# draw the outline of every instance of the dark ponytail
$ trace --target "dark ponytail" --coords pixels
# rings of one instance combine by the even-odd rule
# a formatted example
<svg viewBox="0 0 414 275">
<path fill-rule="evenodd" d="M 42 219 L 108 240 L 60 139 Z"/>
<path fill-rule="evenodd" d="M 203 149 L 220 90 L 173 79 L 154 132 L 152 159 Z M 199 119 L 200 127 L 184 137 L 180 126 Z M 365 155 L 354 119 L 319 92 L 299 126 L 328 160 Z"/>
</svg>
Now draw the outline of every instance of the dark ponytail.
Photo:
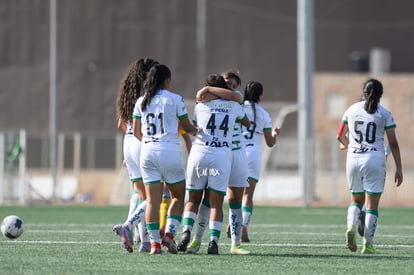
<svg viewBox="0 0 414 275">
<path fill-rule="evenodd" d="M 378 108 L 378 105 L 380 101 L 380 99 L 383 93 L 383 87 L 380 81 L 379 81 L 375 79 L 369 79 L 364 83 L 363 92 L 365 100 L 365 103 L 364 108 L 368 113 L 372 114 L 376 112 Z"/>
<path fill-rule="evenodd" d="M 161 64 L 156 64 L 151 67 L 144 83 L 143 93 L 143 100 L 141 106 L 142 111 L 145 111 L 147 107 L 151 100 L 157 92 L 159 90 L 165 88 L 165 81 L 171 78 L 171 73 L 170 69 L 166 66 Z"/>
<path fill-rule="evenodd" d="M 254 117 L 253 123 L 254 122 L 255 124 L 256 120 L 256 109 L 255 104 L 259 103 L 260 97 L 263 93 L 263 87 L 261 83 L 256 81 L 251 81 L 246 85 L 244 99 L 250 101 L 252 104 L 252 106 Z"/>
</svg>

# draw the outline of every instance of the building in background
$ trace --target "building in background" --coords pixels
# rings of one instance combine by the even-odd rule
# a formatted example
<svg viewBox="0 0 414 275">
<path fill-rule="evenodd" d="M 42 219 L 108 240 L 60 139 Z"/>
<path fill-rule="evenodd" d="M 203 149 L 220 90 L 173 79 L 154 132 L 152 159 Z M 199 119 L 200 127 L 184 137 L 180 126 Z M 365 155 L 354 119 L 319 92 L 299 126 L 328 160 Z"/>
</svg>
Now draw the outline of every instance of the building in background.
<svg viewBox="0 0 414 275">
<path fill-rule="evenodd" d="M 168 65 L 172 69 L 173 90 L 183 95 L 191 107 L 195 92 L 204 80 L 197 72 L 206 74 L 234 70 L 240 71 L 243 85 L 254 79 L 264 84 L 266 101 L 275 117 L 282 106 L 297 102 L 297 68 L 296 1 L 270 0 L 249 1 L 245 0 L 208 0 L 204 1 L 172 0 L 128 0 L 120 1 L 80 0 L 58 1 L 57 117 L 58 133 L 62 135 L 61 149 L 67 153 L 61 157 L 61 168 L 73 168 L 78 157 L 80 169 L 111 169 L 119 167 L 115 104 L 117 89 L 121 78 L 129 63 L 138 58 L 148 56 Z M 316 146 L 330 140 L 332 128 L 336 127 L 341 106 L 356 100 L 364 79 L 375 73 L 383 81 L 386 92 L 386 101 L 398 114 L 394 114 L 400 125 L 412 124 L 414 103 L 410 80 L 414 67 L 411 57 L 414 46 L 414 20 L 411 13 L 414 3 L 408 0 L 389 1 L 385 0 L 346 1 L 314 0 L 315 84 L 314 90 Z M 49 96 L 49 0 L 2 0 L 0 4 L 0 131 L 27 130 L 27 166 L 34 168 L 48 168 Z M 398 127 L 404 161 L 412 167 L 412 145 L 408 142 L 412 134 L 409 127 Z M 287 116 L 282 135 L 295 138 L 297 134 L 296 113 Z M 329 152 L 315 155 L 317 169 L 329 170 Z M 268 169 L 284 166 L 294 170 L 296 158 L 284 165 L 275 155 Z M 198 25 L 197 4 L 205 2 L 205 27 Z M 70 155 L 80 143 L 81 156 Z M 201 49 L 197 42 L 201 35 L 206 43 Z"/>
</svg>

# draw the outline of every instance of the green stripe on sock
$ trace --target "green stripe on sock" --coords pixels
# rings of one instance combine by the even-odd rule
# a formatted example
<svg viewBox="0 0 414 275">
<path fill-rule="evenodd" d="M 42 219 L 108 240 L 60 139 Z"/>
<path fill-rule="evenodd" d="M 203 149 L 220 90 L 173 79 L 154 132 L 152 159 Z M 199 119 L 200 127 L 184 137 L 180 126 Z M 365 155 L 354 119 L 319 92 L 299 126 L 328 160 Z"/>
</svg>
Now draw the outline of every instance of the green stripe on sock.
<svg viewBox="0 0 414 275">
<path fill-rule="evenodd" d="M 243 212 L 248 212 L 252 213 L 252 211 L 253 207 L 247 206 L 243 206 L 242 208 Z"/>
<path fill-rule="evenodd" d="M 236 202 L 234 203 L 229 203 L 229 208 L 232 209 L 240 209 L 242 206 L 242 202 Z"/>
<path fill-rule="evenodd" d="M 146 226 L 147 230 L 159 230 L 160 226 L 159 222 L 154 222 L 156 223 L 146 223 Z"/>
<path fill-rule="evenodd" d="M 169 218 L 174 219 L 180 222 L 181 224 L 182 216 L 177 216 L 171 215 L 173 216 L 167 216 L 167 219 L 171 219 Z"/>
<path fill-rule="evenodd" d="M 351 203 L 351 206 L 355 206 L 359 208 L 361 210 L 362 210 L 362 206 L 360 204 L 356 203 Z"/>
<path fill-rule="evenodd" d="M 216 236 L 219 240 L 220 236 L 220 233 L 222 233 L 218 230 L 210 229 L 209 233 L 211 237 L 212 236 Z"/>
<path fill-rule="evenodd" d="M 202 201 L 202 204 L 207 207 L 210 208 L 210 204 L 208 199 L 204 198 Z"/>
<path fill-rule="evenodd" d="M 378 218 L 378 210 L 367 209 L 366 212 L 367 214 L 371 214 L 377 216 Z"/>
<path fill-rule="evenodd" d="M 184 226 L 188 225 L 192 227 L 194 225 L 195 221 L 194 219 L 190 218 L 184 218 L 183 221 L 183 226 Z"/>
</svg>

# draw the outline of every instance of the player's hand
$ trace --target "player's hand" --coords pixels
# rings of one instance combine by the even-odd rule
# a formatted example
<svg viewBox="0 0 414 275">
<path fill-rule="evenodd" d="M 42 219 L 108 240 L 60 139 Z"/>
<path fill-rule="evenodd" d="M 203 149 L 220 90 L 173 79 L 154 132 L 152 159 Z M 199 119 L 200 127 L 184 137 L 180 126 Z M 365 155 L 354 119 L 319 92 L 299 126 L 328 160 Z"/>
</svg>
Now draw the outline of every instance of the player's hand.
<svg viewBox="0 0 414 275">
<path fill-rule="evenodd" d="M 402 170 L 397 169 L 395 173 L 395 177 L 394 182 L 395 182 L 397 187 L 401 185 L 403 181 L 403 175 Z"/>
<path fill-rule="evenodd" d="M 279 136 L 280 132 L 280 128 L 276 127 L 273 129 L 273 136 L 275 137 Z"/>
</svg>

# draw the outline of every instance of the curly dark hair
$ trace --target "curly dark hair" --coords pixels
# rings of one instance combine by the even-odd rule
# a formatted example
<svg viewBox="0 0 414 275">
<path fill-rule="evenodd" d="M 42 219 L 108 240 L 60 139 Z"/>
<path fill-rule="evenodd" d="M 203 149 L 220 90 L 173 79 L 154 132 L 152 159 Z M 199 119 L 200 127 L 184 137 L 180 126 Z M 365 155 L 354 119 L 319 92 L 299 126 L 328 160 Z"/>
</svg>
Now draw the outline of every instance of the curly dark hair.
<svg viewBox="0 0 414 275">
<path fill-rule="evenodd" d="M 120 83 L 120 85 L 117 100 L 117 114 L 118 118 L 126 122 L 132 120 L 132 115 L 134 108 L 136 102 L 141 93 L 146 76 L 149 71 L 154 65 L 159 64 L 158 62 L 150 58 L 143 58 L 136 60 L 130 64 L 125 74 Z"/>
</svg>

